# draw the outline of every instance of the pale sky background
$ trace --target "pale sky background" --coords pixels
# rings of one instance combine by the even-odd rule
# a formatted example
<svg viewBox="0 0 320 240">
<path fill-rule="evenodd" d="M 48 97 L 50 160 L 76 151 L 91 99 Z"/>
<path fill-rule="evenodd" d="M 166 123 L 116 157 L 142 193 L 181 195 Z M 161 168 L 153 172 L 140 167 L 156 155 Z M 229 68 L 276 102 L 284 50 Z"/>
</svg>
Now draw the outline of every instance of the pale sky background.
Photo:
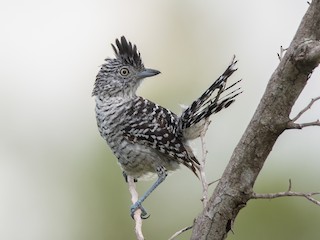
<svg viewBox="0 0 320 240">
<path fill-rule="evenodd" d="M 94 103 L 91 93 L 96 74 L 105 58 L 114 56 L 110 43 L 123 35 L 137 45 L 146 67 L 158 69 L 163 74 L 146 80 L 139 90 L 139 94 L 179 113 L 179 104 L 190 104 L 222 73 L 235 53 L 239 61 L 238 70 L 232 77 L 232 81 L 243 79 L 241 85 L 244 92 L 231 107 L 215 116 L 207 134 L 208 158 L 208 175 L 211 180 L 218 179 L 254 112 L 270 76 L 279 62 L 276 55 L 281 45 L 288 46 L 308 6 L 304 0 L 240 1 L 211 1 L 205 0 L 169 1 L 132 1 L 72 0 L 62 1 L 17 0 L 0 2 L 0 82 L 0 107 L 1 111 L 0 140 L 0 239 L 13 240 L 36 240 L 125 239 L 133 233 L 129 210 L 130 203 L 127 188 L 115 159 L 99 135 L 95 122 Z M 289 177 L 293 182 L 293 188 L 298 191 L 319 191 L 320 143 L 320 128 L 314 127 L 300 131 L 294 130 L 286 132 L 280 137 L 267 161 L 257 182 L 256 190 L 285 191 Z M 200 199 L 201 194 L 200 183 L 184 168 L 165 182 L 145 203 L 152 217 L 143 225 L 149 239 L 155 239 L 155 235 L 163 233 L 166 238 L 181 228 L 190 224 L 201 208 Z M 320 95 L 319 69 L 317 69 L 293 109 L 293 116 L 315 97 Z M 316 103 L 299 121 L 314 121 L 320 117 L 320 103 Z M 240 226 L 229 239 L 242 239 Z M 141 192 L 152 183 L 147 181 L 139 186 Z M 170 215 L 179 216 L 183 221 L 172 219 L 162 221 Z M 302 200 L 301 212 L 312 204 Z M 320 209 L 311 205 L 312 212 L 320 216 Z M 255 239 L 246 234 L 243 239 Z M 295 212 L 296 206 L 289 211 Z"/>
</svg>

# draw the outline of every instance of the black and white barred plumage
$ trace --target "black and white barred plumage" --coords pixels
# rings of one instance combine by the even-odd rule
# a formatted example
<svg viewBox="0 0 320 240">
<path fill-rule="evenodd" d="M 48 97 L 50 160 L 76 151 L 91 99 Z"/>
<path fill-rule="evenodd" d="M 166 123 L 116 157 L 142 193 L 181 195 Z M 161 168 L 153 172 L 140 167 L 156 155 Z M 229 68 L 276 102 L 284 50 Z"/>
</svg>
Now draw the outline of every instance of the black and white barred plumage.
<svg viewBox="0 0 320 240">
<path fill-rule="evenodd" d="M 184 110 L 180 117 L 168 110 L 148 100 L 136 95 L 136 90 L 144 78 L 158 75 L 159 71 L 145 68 L 142 62 L 140 54 L 137 50 L 136 46 L 127 41 L 125 37 L 121 37 L 120 41 L 116 39 L 116 46 L 112 45 L 116 59 L 106 59 L 106 63 L 102 65 L 96 79 L 92 95 L 96 97 L 96 113 L 98 126 L 101 136 L 105 139 L 117 158 L 125 174 L 138 179 L 152 173 L 158 174 L 159 180 L 147 194 L 148 196 L 156 186 L 165 179 L 163 172 L 176 170 L 181 163 L 197 174 L 199 163 L 188 144 L 188 140 L 199 137 L 204 125 L 204 121 L 211 115 L 230 105 L 240 93 L 239 89 L 231 90 L 239 81 L 226 88 L 227 80 L 236 70 L 235 66 L 236 62 L 234 58 L 231 63 L 222 75 L 195 101 L 188 108 Z M 141 203 L 145 198 L 138 200 L 136 205 L 132 207 L 131 211 L 142 208 Z"/>
</svg>

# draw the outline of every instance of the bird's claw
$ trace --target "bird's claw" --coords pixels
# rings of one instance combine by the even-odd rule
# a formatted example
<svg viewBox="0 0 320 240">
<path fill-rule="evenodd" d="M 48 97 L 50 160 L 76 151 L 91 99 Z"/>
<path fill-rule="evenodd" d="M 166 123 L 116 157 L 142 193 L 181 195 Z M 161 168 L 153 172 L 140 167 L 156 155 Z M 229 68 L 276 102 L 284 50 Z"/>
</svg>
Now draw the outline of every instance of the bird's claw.
<svg viewBox="0 0 320 240">
<path fill-rule="evenodd" d="M 145 209 L 141 204 L 142 203 L 137 202 L 136 203 L 132 205 L 130 209 L 131 215 L 131 216 L 134 220 L 134 214 L 136 211 L 136 210 L 140 209 L 141 211 L 141 219 L 146 219 L 150 217 L 150 216 Z"/>
</svg>

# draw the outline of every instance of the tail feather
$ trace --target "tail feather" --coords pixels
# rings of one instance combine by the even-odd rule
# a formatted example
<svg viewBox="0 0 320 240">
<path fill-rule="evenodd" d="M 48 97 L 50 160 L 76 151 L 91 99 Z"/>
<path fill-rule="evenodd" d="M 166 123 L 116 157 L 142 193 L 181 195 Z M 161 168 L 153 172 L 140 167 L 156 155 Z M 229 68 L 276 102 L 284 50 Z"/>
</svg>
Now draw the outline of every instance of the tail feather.
<svg viewBox="0 0 320 240">
<path fill-rule="evenodd" d="M 239 80 L 226 88 L 227 79 L 237 70 L 235 66 L 237 62 L 234 55 L 231 63 L 224 72 L 207 90 L 184 111 L 179 119 L 179 134 L 181 134 L 187 139 L 192 139 L 200 136 L 202 130 L 204 126 L 204 122 L 210 115 L 218 112 L 223 109 L 228 107 L 235 101 L 235 97 L 242 93 L 240 90 L 240 87 L 228 93 L 226 91 L 232 88 L 242 80 Z M 216 95 L 212 96 L 215 91 L 217 91 Z M 221 95 L 226 94 L 223 96 Z"/>
</svg>

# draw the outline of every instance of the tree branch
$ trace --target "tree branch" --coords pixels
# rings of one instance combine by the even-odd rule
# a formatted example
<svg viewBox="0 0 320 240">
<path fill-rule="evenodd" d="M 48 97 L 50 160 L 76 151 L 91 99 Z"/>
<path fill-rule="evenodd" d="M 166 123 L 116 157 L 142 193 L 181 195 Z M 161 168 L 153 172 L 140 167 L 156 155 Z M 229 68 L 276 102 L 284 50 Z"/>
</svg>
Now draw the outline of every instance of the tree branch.
<svg viewBox="0 0 320 240">
<path fill-rule="evenodd" d="M 316 101 L 320 100 L 320 95 L 319 97 L 313 98 L 307 106 L 298 113 L 296 117 L 295 117 L 290 121 L 294 122 L 298 120 L 305 112 L 309 110 Z"/>
<path fill-rule="evenodd" d="M 261 170 L 265 161 L 277 139 L 287 128 L 289 122 L 291 121 L 289 117 L 292 107 L 306 84 L 314 68 L 318 66 L 320 59 L 320 0 L 313 0 L 304 16 L 295 36 L 270 79 L 264 94 L 244 134 L 236 147 L 226 168 L 213 194 L 208 201 L 207 206 L 197 218 L 194 225 L 191 239 L 196 240 L 225 239 L 238 213 L 252 197 L 253 187 L 257 177 Z"/>
<path fill-rule="evenodd" d="M 137 239 L 138 240 L 144 240 L 144 237 L 142 231 L 142 227 L 141 210 L 139 209 L 137 209 L 134 214 L 135 227 L 135 231 Z M 134 180 L 134 178 L 130 176 L 127 176 L 128 185 L 129 187 L 129 191 L 131 195 L 131 200 L 133 204 L 137 202 L 138 200 L 138 194 L 136 190 L 136 186 Z"/>
<path fill-rule="evenodd" d="M 305 127 L 316 126 L 320 126 L 320 123 L 319 118 L 318 120 L 311 122 L 303 123 L 299 123 L 289 122 L 287 128 L 288 129 L 301 129 Z"/>
<path fill-rule="evenodd" d="M 287 125 L 287 129 L 301 129 L 305 127 L 314 126 L 320 126 L 320 122 L 319 119 L 315 121 L 306 123 L 295 123 L 295 121 L 299 119 L 305 112 L 309 110 L 316 101 L 320 100 L 320 95 L 319 97 L 312 99 L 310 103 L 303 109 L 297 114 L 297 116 L 292 119 Z"/>
<path fill-rule="evenodd" d="M 263 194 L 259 193 L 252 193 L 251 199 L 272 199 L 282 197 L 287 197 L 291 196 L 300 197 L 304 197 L 308 200 L 317 205 L 320 206 L 320 201 L 319 201 L 312 197 L 312 196 L 320 194 L 320 192 L 312 192 L 308 193 L 298 192 L 291 191 L 291 180 L 289 180 L 289 188 L 288 190 L 284 192 L 272 193 Z"/>
<path fill-rule="evenodd" d="M 301 192 L 285 191 L 287 192 L 269 193 L 265 194 L 253 193 L 252 195 L 252 199 L 272 199 L 282 197 L 294 196 L 305 197 L 305 198 L 319 206 L 320 206 L 320 201 L 317 200 L 312 197 L 312 196 L 320 194 L 320 192 L 315 192 L 305 193 Z"/>
<path fill-rule="evenodd" d="M 203 202 L 203 206 L 205 209 L 208 199 L 208 189 L 209 183 L 208 185 L 205 173 L 205 169 L 207 152 L 205 141 L 205 135 L 209 125 L 211 121 L 208 119 L 206 119 L 204 124 L 205 124 L 203 129 L 200 135 L 201 142 L 202 148 L 202 158 L 200 162 L 199 170 L 200 174 L 200 178 L 202 185 L 202 190 L 203 192 L 201 200 Z"/>
<path fill-rule="evenodd" d="M 167 240 L 173 240 L 178 236 L 184 232 L 189 230 L 192 229 L 193 225 L 191 226 L 189 226 L 182 229 L 178 231 Z"/>
</svg>

